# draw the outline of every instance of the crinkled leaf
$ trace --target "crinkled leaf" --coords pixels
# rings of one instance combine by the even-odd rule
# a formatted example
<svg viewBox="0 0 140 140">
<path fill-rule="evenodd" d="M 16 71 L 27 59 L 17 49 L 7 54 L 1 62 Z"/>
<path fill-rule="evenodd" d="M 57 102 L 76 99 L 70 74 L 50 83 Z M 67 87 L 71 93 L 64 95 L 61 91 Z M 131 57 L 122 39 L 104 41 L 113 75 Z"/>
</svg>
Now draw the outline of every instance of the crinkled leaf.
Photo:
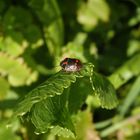
<svg viewBox="0 0 140 140">
<path fill-rule="evenodd" d="M 22 116 L 25 114 L 29 115 L 29 117 L 36 128 L 36 133 L 44 133 L 50 131 L 54 134 L 69 137 L 69 136 L 74 137 L 75 133 L 73 124 L 71 120 L 71 115 L 79 110 L 81 106 L 85 101 L 85 100 L 90 93 L 93 93 L 93 89 L 90 82 L 91 74 L 93 74 L 92 77 L 93 83 L 95 90 L 97 96 L 99 97 L 101 104 L 102 107 L 111 109 L 112 108 L 116 106 L 117 102 L 117 100 L 113 86 L 104 78 L 96 73 L 92 73 L 93 67 L 93 65 L 89 63 L 90 64 L 84 64 L 84 67 L 78 72 L 71 73 L 69 72 L 61 71 L 57 73 L 51 77 L 45 82 L 30 92 L 25 98 L 19 105 L 16 111 L 15 116 Z M 68 87 L 70 87 L 69 90 L 68 89 L 67 91 Z M 72 85 L 71 87 L 71 83 L 73 83 Z"/>
<path fill-rule="evenodd" d="M 52 133 L 56 135 L 61 135 L 67 137 L 72 136 L 73 138 L 75 134 L 74 129 L 74 127 L 70 117 L 70 115 L 66 107 L 67 95 L 67 93 L 63 93 L 65 94 L 54 96 L 56 97 L 50 97 L 43 101 L 35 104 L 32 109 L 31 114 L 31 119 L 37 130 L 35 131 L 38 133 L 44 133 L 48 131 L 49 130 L 51 130 Z"/>
<path fill-rule="evenodd" d="M 34 104 L 43 100 L 47 99 L 49 97 L 53 97 L 57 95 L 61 95 L 63 93 L 64 89 L 69 87 L 71 84 L 72 83 L 76 82 L 76 77 L 81 77 L 88 76 L 88 77 L 90 76 L 90 72 L 93 67 L 92 64 L 88 63 L 90 64 L 86 64 L 84 68 L 79 72 L 72 73 L 61 71 L 56 74 L 48 79 L 47 81 L 43 83 L 39 86 L 30 92 L 25 98 L 19 105 L 19 106 L 16 111 L 17 116 L 18 115 L 22 115 L 26 114 L 30 110 L 33 105 Z"/>
<path fill-rule="evenodd" d="M 71 73 L 62 71 L 58 72 L 58 73 L 51 77 L 45 82 L 38 87 L 31 91 L 19 105 L 17 110 L 15 116 L 18 115 L 22 116 L 28 112 L 30 112 L 31 116 L 30 118 L 33 124 L 35 125 L 36 129 L 36 133 L 44 133 L 48 131 L 49 130 L 54 134 L 60 135 L 68 137 L 69 136 L 74 137 L 75 135 L 73 124 L 70 118 L 70 113 L 67 106 L 68 104 L 67 96 L 65 96 L 69 94 L 65 94 L 64 89 L 69 87 L 72 83 L 76 82 L 76 77 L 81 78 L 85 76 L 90 76 L 90 72 L 93 67 L 91 64 L 87 64 L 80 72 Z"/>
<path fill-rule="evenodd" d="M 102 107 L 107 109 L 111 109 L 117 106 L 118 102 L 115 90 L 113 86 L 105 77 L 100 75 L 100 74 L 94 72 L 92 78 L 93 85 L 95 89 L 95 96 L 96 94 L 99 99 L 101 106 Z"/>
</svg>

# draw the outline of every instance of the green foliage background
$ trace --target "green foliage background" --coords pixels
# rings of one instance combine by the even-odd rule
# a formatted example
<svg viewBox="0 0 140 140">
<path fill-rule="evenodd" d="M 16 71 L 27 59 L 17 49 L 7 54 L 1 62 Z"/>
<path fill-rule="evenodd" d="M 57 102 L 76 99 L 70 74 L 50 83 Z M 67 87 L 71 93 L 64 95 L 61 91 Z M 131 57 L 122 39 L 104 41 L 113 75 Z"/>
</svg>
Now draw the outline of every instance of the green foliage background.
<svg viewBox="0 0 140 140">
<path fill-rule="evenodd" d="M 139 97 L 140 89 L 140 4 L 139 0 L 119 0 L 115 1 L 109 0 L 19 0 L 1 0 L 0 3 L 0 140 L 59 140 L 71 140 L 75 139 L 80 140 L 108 139 L 112 140 L 138 140 L 140 135 L 140 95 Z M 90 92 L 92 91 L 89 80 L 90 76 L 85 73 L 86 68 L 80 73 L 71 74 L 58 72 L 61 69 L 58 63 L 66 57 L 78 58 L 84 63 L 88 64 L 90 62 L 94 64 L 94 71 L 92 77 L 92 83 L 95 89 L 95 97 Z M 119 101 L 119 105 L 111 111 L 100 107 L 111 108 L 117 105 L 114 103 L 114 94 L 117 94 Z M 34 133 L 35 127 L 40 129 L 42 134 L 38 135 Z M 7 122 L 11 118 L 13 119 L 9 128 Z M 13 116 L 19 115 L 21 113 L 22 119 Z M 47 80 L 48 81 L 39 87 L 37 86 Z M 46 98 L 46 93 L 52 98 Z M 107 77 L 106 78 L 98 74 L 99 73 Z M 100 97 L 96 99 L 96 93 Z M 43 108 L 49 107 L 47 111 Z M 52 122 L 55 127 L 52 128 Z M 22 100 L 25 96 L 26 100 Z M 24 116 L 22 116 L 24 112 L 26 112 Z M 54 85 L 56 81 L 56 88 Z M 41 86 L 46 88 L 40 88 Z M 36 131 L 37 134 L 40 132 Z"/>
</svg>

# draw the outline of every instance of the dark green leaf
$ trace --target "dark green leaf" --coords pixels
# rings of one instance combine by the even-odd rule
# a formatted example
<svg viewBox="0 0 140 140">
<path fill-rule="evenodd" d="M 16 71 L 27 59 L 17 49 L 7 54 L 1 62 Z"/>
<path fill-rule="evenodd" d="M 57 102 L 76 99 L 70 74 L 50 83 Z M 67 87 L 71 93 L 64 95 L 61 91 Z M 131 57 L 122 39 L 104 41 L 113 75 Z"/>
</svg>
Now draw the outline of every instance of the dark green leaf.
<svg viewBox="0 0 140 140">
<path fill-rule="evenodd" d="M 117 106 L 118 102 L 115 90 L 112 84 L 104 77 L 99 74 L 94 72 L 92 78 L 93 85 L 95 89 L 94 88 L 95 92 L 95 96 L 96 94 L 99 99 L 101 106 L 102 107 L 107 109 L 111 109 Z"/>
<path fill-rule="evenodd" d="M 35 0 L 30 0 L 28 3 L 29 7 L 34 11 L 34 15 L 35 14 L 37 19 L 40 23 L 42 25 L 44 35 L 43 33 L 43 35 L 48 47 L 49 51 L 55 56 L 57 55 L 59 51 L 59 47 L 63 44 L 63 24 L 59 8 L 57 4 L 56 0 L 39 0 L 41 1 Z"/>
<path fill-rule="evenodd" d="M 34 104 L 43 100 L 47 99 L 49 97 L 53 97 L 57 95 L 61 95 L 63 93 L 64 89 L 69 87 L 71 84 L 72 83 L 76 82 L 76 77 L 80 77 L 79 78 L 86 76 L 90 77 L 90 72 L 93 67 L 93 65 L 89 63 L 90 64 L 85 64 L 84 68 L 79 72 L 72 73 L 61 71 L 56 74 L 50 78 L 45 82 L 30 92 L 25 98 L 19 105 L 19 106 L 16 111 L 16 114 L 21 116 L 25 114 L 30 110 L 33 105 Z"/>
<path fill-rule="evenodd" d="M 15 116 L 19 115 L 21 116 L 29 112 L 28 115 L 31 114 L 29 117 L 36 128 L 36 133 L 45 133 L 49 131 L 51 131 L 53 134 L 60 135 L 68 137 L 69 136 L 74 137 L 75 133 L 73 124 L 71 120 L 71 115 L 79 110 L 81 106 L 85 101 L 88 95 L 93 92 L 94 87 L 94 91 L 99 99 L 102 107 L 105 108 L 110 109 L 116 106 L 117 104 L 117 100 L 113 86 L 110 84 L 108 80 L 96 73 L 92 73 L 93 69 L 93 65 L 89 63 L 90 64 L 84 64 L 84 67 L 78 72 L 73 72 L 73 73 L 62 71 L 58 72 L 58 73 L 51 77 L 45 82 L 30 92 L 25 98 L 19 105 L 16 111 L 16 112 Z M 93 84 L 91 87 L 90 78 L 92 80 Z M 66 90 L 69 86 L 71 90 Z M 70 87 L 71 83 L 73 83 L 71 87 Z M 70 92 L 65 92 L 68 91 Z"/>
<path fill-rule="evenodd" d="M 56 135 L 61 135 L 67 137 L 72 136 L 70 137 L 74 137 L 75 133 L 73 124 L 71 120 L 70 115 L 66 107 L 67 96 L 67 92 L 61 95 L 58 95 L 54 97 L 50 97 L 45 100 L 34 105 L 31 112 L 32 116 L 31 119 L 37 130 L 36 129 L 36 133 L 44 133 L 51 129 L 51 133 L 52 132 Z"/>
<path fill-rule="evenodd" d="M 72 84 L 70 90 L 68 102 L 69 103 L 68 105 L 70 113 L 77 113 L 77 112 L 82 106 L 84 102 L 85 104 L 85 101 L 88 95 L 92 93 L 92 90 L 91 85 L 89 79 L 90 78 L 83 78 L 81 82 L 81 79 L 77 79 L 76 83 Z"/>
</svg>

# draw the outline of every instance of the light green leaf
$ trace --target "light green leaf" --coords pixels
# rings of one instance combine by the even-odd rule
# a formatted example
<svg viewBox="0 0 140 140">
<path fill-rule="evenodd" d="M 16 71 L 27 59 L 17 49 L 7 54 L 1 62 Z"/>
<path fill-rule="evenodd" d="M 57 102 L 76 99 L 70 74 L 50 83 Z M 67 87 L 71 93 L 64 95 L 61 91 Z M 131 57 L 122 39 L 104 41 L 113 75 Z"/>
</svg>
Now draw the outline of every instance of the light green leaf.
<svg viewBox="0 0 140 140">
<path fill-rule="evenodd" d="M 6 97 L 8 91 L 10 86 L 8 82 L 2 77 L 0 75 L 0 100 L 4 98 L 5 97 Z"/>
<path fill-rule="evenodd" d="M 108 77 L 108 78 L 113 85 L 114 85 L 115 89 L 119 88 L 119 87 L 125 83 L 133 77 L 139 75 L 140 73 L 140 53 L 136 54 L 138 55 L 135 55 L 123 65 L 111 75 Z"/>
<path fill-rule="evenodd" d="M 125 98 L 123 103 L 120 108 L 120 114 L 123 116 L 127 113 L 130 107 L 135 101 L 137 97 L 140 93 L 140 85 L 139 87 L 140 83 L 140 76 L 139 76 L 134 83 L 132 87 L 128 93 L 127 97 Z"/>
<path fill-rule="evenodd" d="M 77 16 L 79 23 L 80 23 L 84 25 L 85 27 L 92 28 L 96 26 L 99 20 L 106 22 L 109 20 L 109 16 L 110 12 L 109 6 L 107 4 L 105 0 L 88 0 L 87 3 L 82 3 L 78 11 L 78 18 Z"/>
<path fill-rule="evenodd" d="M 27 85 L 31 83 L 36 80 L 37 76 L 37 72 L 36 71 L 32 72 L 30 68 L 29 69 L 25 63 L 24 63 L 23 59 L 18 58 L 18 60 L 16 57 L 16 59 L 3 53 L 0 53 L 0 72 L 2 75 L 6 75 L 8 76 L 8 80 L 11 85 L 16 86 Z"/>
<path fill-rule="evenodd" d="M 23 53 L 26 46 L 22 44 L 24 44 L 25 43 L 20 44 L 16 42 L 10 37 L 5 37 L 7 38 L 0 38 L 0 50 L 7 53 L 8 54 L 13 56 L 16 57 L 22 54 Z"/>
<path fill-rule="evenodd" d="M 129 56 L 131 56 L 140 51 L 140 41 L 135 39 L 136 40 L 132 39 L 134 40 L 130 40 L 128 45 L 127 54 Z"/>
<path fill-rule="evenodd" d="M 81 60 L 82 62 L 86 62 L 86 59 L 84 55 L 84 49 L 83 45 L 87 36 L 85 35 L 87 34 L 82 33 L 78 33 L 75 38 L 75 40 L 74 40 L 71 42 L 70 42 L 65 46 L 64 47 L 62 50 L 63 54 L 62 58 L 66 58 L 64 57 L 68 56 L 72 58 L 77 58 Z"/>
<path fill-rule="evenodd" d="M 19 125 L 19 122 L 15 121 L 14 121 L 13 125 L 15 126 L 13 127 L 7 128 L 6 123 L 4 120 L 0 122 L 0 140 L 21 140 L 21 137 L 16 134 L 16 130 L 17 132 L 19 128 L 18 129 Z"/>
</svg>

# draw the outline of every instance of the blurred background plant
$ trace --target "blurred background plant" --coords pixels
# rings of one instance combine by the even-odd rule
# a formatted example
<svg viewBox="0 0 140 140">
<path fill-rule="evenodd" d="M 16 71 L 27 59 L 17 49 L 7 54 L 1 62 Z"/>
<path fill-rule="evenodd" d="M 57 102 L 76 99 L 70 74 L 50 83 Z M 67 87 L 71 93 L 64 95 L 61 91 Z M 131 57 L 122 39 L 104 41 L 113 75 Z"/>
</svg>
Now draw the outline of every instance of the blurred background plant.
<svg viewBox="0 0 140 140">
<path fill-rule="evenodd" d="M 81 111 L 75 116 L 77 121 L 75 125 L 77 136 L 76 140 L 98 140 L 102 139 L 121 140 L 138 140 L 140 136 L 140 61 L 140 0 L 119 0 L 115 1 L 109 0 L 30 0 L 1 0 L 0 3 L 0 140 L 46 140 L 53 140 L 58 139 L 63 140 L 67 139 L 72 140 L 72 138 L 63 138 L 49 133 L 38 135 L 34 134 L 34 128 L 26 122 L 22 123 L 18 118 L 14 121 L 12 126 L 8 130 L 6 127 L 7 120 L 12 116 L 13 110 L 18 102 L 22 98 L 31 90 L 55 73 L 60 70 L 59 63 L 64 57 L 72 57 L 79 58 L 83 63 L 92 62 L 95 66 L 95 70 L 104 75 L 107 76 L 116 89 L 119 100 L 119 104 L 118 107 L 112 110 L 101 109 L 96 100 L 93 96 L 89 96 L 86 101 L 87 108 L 82 107 Z"/>
</svg>

